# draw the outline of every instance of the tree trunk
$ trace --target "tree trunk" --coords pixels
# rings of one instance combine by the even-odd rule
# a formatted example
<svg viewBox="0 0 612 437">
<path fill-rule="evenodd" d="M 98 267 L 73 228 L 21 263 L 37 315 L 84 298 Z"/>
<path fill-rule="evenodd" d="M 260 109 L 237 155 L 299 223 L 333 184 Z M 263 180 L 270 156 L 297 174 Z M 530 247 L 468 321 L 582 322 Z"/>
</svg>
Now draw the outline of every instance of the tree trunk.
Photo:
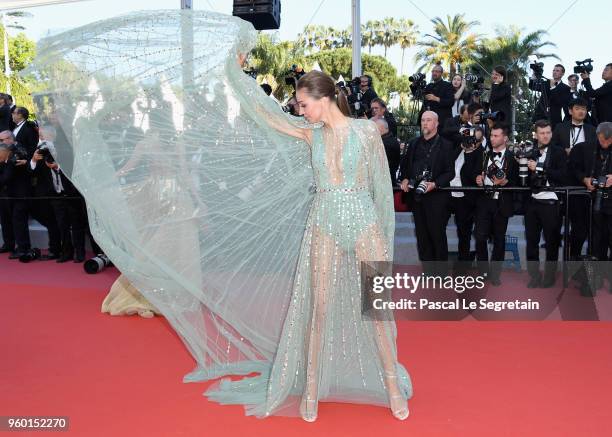
<svg viewBox="0 0 612 437">
<path fill-rule="evenodd" d="M 402 48 L 402 56 L 401 63 L 400 76 L 402 76 L 403 75 L 404 61 L 405 48 Z"/>
</svg>

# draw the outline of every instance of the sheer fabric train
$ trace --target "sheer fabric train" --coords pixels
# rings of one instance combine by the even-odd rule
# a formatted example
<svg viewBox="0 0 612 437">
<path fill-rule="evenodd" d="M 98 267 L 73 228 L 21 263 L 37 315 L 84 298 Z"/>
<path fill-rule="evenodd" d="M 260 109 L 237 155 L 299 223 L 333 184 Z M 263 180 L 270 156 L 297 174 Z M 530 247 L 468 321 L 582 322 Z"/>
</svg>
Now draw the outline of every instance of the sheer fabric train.
<svg viewBox="0 0 612 437">
<path fill-rule="evenodd" d="M 392 260 L 394 223 L 393 204 L 384 149 L 373 123 L 354 120 L 339 138 L 324 138 L 323 130 L 287 115 L 241 69 L 236 60 L 237 54 L 251 51 L 257 36 L 251 24 L 234 17 L 209 12 L 168 10 L 140 12 L 94 23 L 44 39 L 39 45 L 40 54 L 29 72 L 45 80 L 46 90 L 36 96 L 39 118 L 60 130 L 66 143 L 57 145 L 63 167 L 71 170 L 71 178 L 86 198 L 92 231 L 97 241 L 129 281 L 167 318 L 196 360 L 196 368 L 184 378 L 187 382 L 208 380 L 227 375 L 259 374 L 234 381 L 225 378 L 211 386 L 205 394 L 216 402 L 243 404 L 248 415 L 299 415 L 299 402 L 305 390 L 306 371 L 315 372 L 318 400 L 388 405 L 383 376 L 383 362 L 392 363 L 403 395 L 411 398 L 413 386 L 405 369 L 397 360 L 395 322 L 368 322 L 361 317 L 359 260 Z M 315 128 L 313 147 L 275 130 L 278 125 Z M 332 166 L 330 152 L 342 157 L 342 167 Z M 313 325 L 315 308 L 325 316 Z"/>
</svg>

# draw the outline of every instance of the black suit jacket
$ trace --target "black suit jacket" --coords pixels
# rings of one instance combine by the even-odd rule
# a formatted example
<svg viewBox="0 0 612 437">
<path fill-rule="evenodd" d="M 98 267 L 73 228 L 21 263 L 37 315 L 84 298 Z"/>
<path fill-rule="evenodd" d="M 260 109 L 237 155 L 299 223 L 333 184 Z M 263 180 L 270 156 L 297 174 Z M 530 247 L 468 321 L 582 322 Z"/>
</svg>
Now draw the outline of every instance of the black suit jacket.
<svg viewBox="0 0 612 437">
<path fill-rule="evenodd" d="M 31 158 L 35 151 L 38 144 L 39 138 L 38 131 L 33 122 L 26 121 L 21 127 L 16 137 L 16 141 L 25 148 L 28 153 L 29 157 Z"/>
<path fill-rule="evenodd" d="M 382 136 L 382 140 L 385 150 L 389 166 L 390 173 L 391 179 L 392 184 L 395 185 L 396 181 L 396 175 L 399 165 L 401 157 L 400 156 L 400 146 L 399 142 L 396 137 L 391 134 L 392 133 L 388 133 Z"/>
<path fill-rule="evenodd" d="M 599 148 L 600 147 L 598 143 L 580 143 L 573 148 L 570 154 L 570 169 L 572 172 L 574 177 L 583 185 L 583 179 L 594 176 L 594 167 L 597 161 Z M 607 171 L 612 172 L 612 159 L 609 159 Z"/>
<path fill-rule="evenodd" d="M 432 175 L 432 179 L 436 184 L 437 187 L 448 187 L 451 181 L 454 177 L 454 163 L 452 159 L 451 146 L 446 140 L 438 135 L 438 140 L 432 147 L 430 158 L 430 170 Z M 410 141 L 407 146 L 406 152 L 402 158 L 400 165 L 400 181 L 404 179 L 409 179 L 410 171 L 413 166 L 413 162 L 417 143 L 421 137 L 417 137 Z"/>
<path fill-rule="evenodd" d="M 508 182 L 504 187 L 514 187 L 519 185 L 519 181 L 518 164 L 513 153 L 506 149 L 504 156 L 504 170 L 507 176 Z M 509 217 L 514 214 L 514 202 L 515 194 L 510 191 L 501 191 L 498 198 L 499 200 L 499 212 L 504 216 Z M 488 161 L 489 157 L 491 153 L 491 149 L 487 148 L 488 149 L 478 156 L 474 166 L 475 171 L 472 175 L 474 182 L 476 177 L 486 171 L 485 165 Z M 484 202 L 489 196 L 485 191 L 479 195 L 479 202 Z"/>
<path fill-rule="evenodd" d="M 9 105 L 5 105 L 0 107 L 0 132 L 7 130 L 11 130 L 13 129 L 12 124 L 12 115 L 11 108 Z"/>
<path fill-rule="evenodd" d="M 549 119 L 553 128 L 562 121 L 564 117 L 569 115 L 569 111 L 568 107 L 571 99 L 571 88 L 566 84 L 560 81 L 554 89 L 550 89 L 550 84 L 548 80 L 546 80 L 541 84 L 543 85 L 542 89 L 538 89 L 538 85 L 534 81 L 530 79 L 529 84 L 530 89 L 543 92 L 536 108 L 535 115 L 535 119 L 546 118 L 545 109 L 546 111 L 545 103 L 548 102 L 549 115 Z"/>
<path fill-rule="evenodd" d="M 551 143 L 556 145 L 565 150 L 570 149 L 571 143 L 571 139 L 570 130 L 572 129 L 571 124 L 571 117 L 555 127 Z M 566 151 L 566 175 L 565 184 L 571 186 L 578 185 L 582 185 L 582 181 L 575 178 L 575 174 L 572 169 L 571 152 L 569 156 Z M 591 124 L 584 123 L 583 127 L 585 139 L 585 143 L 592 144 L 597 144 L 598 142 L 596 134 L 596 130 Z M 577 142 L 571 150 L 581 145 Z"/>
<path fill-rule="evenodd" d="M 498 111 L 502 111 L 504 114 L 504 122 L 510 122 L 512 117 L 511 108 L 511 88 L 509 84 L 503 82 L 500 84 L 493 84 L 491 88 L 489 100 L 489 108 L 491 112 Z"/>
<path fill-rule="evenodd" d="M 454 89 L 451 83 L 440 79 L 438 82 L 432 82 L 427 85 L 423 92 L 423 96 L 429 94 L 433 94 L 440 98 L 440 102 L 424 100 L 418 119 L 419 125 L 422 113 L 428 110 L 435 112 L 438 116 L 439 126 L 444 126 L 444 124 L 447 119 L 452 117 L 452 107 L 454 103 Z"/>
<path fill-rule="evenodd" d="M 592 86 L 589 78 L 582 81 L 582 83 L 586 90 L 587 97 L 595 98 L 594 106 L 596 111 L 596 117 L 597 123 L 612 121 L 612 81 L 608 81 L 595 91 Z"/>
<path fill-rule="evenodd" d="M 34 170 L 31 169 L 30 162 L 28 162 L 27 166 L 32 176 L 32 182 L 34 195 L 40 197 L 55 197 L 60 195 L 55 190 L 53 182 L 53 170 L 47 167 L 44 160 L 41 160 L 36 162 Z M 60 166 L 58 173 L 60 177 L 64 191 L 62 194 L 69 196 L 74 196 L 78 195 L 78 192 L 70 180 L 65 175 Z"/>
<path fill-rule="evenodd" d="M 2 163 L 2 174 L 0 178 L 0 186 L 5 185 L 6 187 L 6 193 L 8 197 L 16 198 L 20 197 L 30 197 L 32 193 L 32 185 L 30 172 L 28 170 L 28 163 L 25 165 L 16 166 L 12 163 Z M 21 146 L 15 145 L 11 147 L 13 152 Z M 24 149 L 21 153 L 26 153 Z"/>
<path fill-rule="evenodd" d="M 552 140 L 547 149 L 547 154 L 544 163 L 544 169 L 547 175 L 547 180 L 551 186 L 561 186 L 566 183 L 567 175 L 567 155 L 564 149 L 557 145 L 553 145 Z M 534 173 L 530 171 L 529 176 L 530 181 L 533 179 Z"/>
</svg>

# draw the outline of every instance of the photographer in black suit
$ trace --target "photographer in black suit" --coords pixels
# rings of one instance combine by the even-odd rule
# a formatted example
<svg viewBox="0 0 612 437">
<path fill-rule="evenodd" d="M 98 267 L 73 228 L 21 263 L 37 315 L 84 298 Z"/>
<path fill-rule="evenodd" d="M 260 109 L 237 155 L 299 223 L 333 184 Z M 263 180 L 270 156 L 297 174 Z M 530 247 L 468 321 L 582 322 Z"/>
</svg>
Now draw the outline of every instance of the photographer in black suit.
<svg viewBox="0 0 612 437">
<path fill-rule="evenodd" d="M 31 247 L 28 223 L 28 203 L 31 193 L 32 188 L 30 175 L 26 168 L 27 160 L 27 151 L 16 142 L 11 131 L 2 131 L 0 134 L 0 145 L 2 149 L 2 153 L 0 156 L 0 161 L 3 162 L 0 185 L 6 185 L 6 193 L 9 198 L 8 206 L 10 211 L 16 246 L 15 251 L 10 254 L 9 259 L 16 259 L 30 251 Z"/>
<path fill-rule="evenodd" d="M 586 96 L 595 99 L 594 106 L 596 117 L 596 121 L 599 123 L 612 121 L 612 63 L 607 64 L 602 73 L 602 78 L 605 82 L 601 87 L 595 90 L 592 87 L 589 74 L 585 72 L 581 73 L 582 83 L 586 90 Z"/>
<path fill-rule="evenodd" d="M 532 193 L 526 207 L 525 220 L 527 266 L 530 277 L 528 288 L 542 287 L 546 288 L 554 286 L 557 267 L 558 255 L 560 243 L 559 235 L 560 221 L 560 202 L 556 193 L 549 191 L 541 191 L 545 187 L 563 185 L 566 178 L 566 155 L 562 148 L 552 143 L 552 133 L 550 121 L 541 120 L 535 123 L 535 133 L 539 156 L 537 160 L 532 159 L 528 161 L 529 179 Z M 539 249 L 540 238 L 543 233 L 546 250 L 546 260 L 543 280 L 540 272 Z"/>
<path fill-rule="evenodd" d="M 582 180 L 588 191 L 593 192 L 593 213 L 591 254 L 601 261 L 608 259 L 608 251 L 612 249 L 612 122 L 603 122 L 597 128 L 598 144 L 592 144 L 584 143 L 584 147 L 576 147 L 572 154 L 572 169 L 578 179 Z M 603 274 L 612 280 L 612 273 L 609 268 Z"/>
<path fill-rule="evenodd" d="M 12 117 L 15 127 L 13 130 L 13 134 L 17 143 L 24 147 L 30 158 L 38 145 L 39 137 L 36 125 L 32 122 L 28 121 L 29 111 L 23 107 L 15 107 L 12 113 Z"/>
<path fill-rule="evenodd" d="M 37 179 L 38 195 L 51 198 L 49 204 L 61 238 L 61 249 L 50 250 L 53 252 L 62 254 L 57 259 L 58 264 L 74 259 L 74 262 L 83 262 L 85 257 L 85 240 L 86 218 L 83 213 L 83 201 L 80 195 L 69 179 L 65 176 L 57 161 L 57 154 L 53 142 L 56 134 L 53 126 L 42 126 L 40 130 L 41 141 L 30 162 L 33 173 Z"/>
<path fill-rule="evenodd" d="M 389 131 L 394 137 L 397 137 L 397 123 L 393 114 L 387 110 L 386 102 L 377 97 L 372 100 L 370 104 L 371 114 L 371 118 L 374 120 L 378 118 L 383 118 L 387 123 Z"/>
<path fill-rule="evenodd" d="M 492 82 L 489 100 L 489 108 L 490 112 L 502 111 L 504 120 L 510 121 L 512 117 L 511 87 L 507 81 L 507 70 L 502 66 L 496 66 L 493 70 L 491 77 Z"/>
<path fill-rule="evenodd" d="M 384 118 L 377 118 L 373 120 L 376 124 L 384 146 L 389 167 L 391 184 L 395 186 L 397 182 L 397 171 L 399 167 L 400 159 L 400 144 L 396 137 L 389 132 L 389 126 Z"/>
<path fill-rule="evenodd" d="M 531 90 L 541 92 L 541 96 L 536 108 L 534 116 L 534 121 L 544 119 L 548 119 L 551 123 L 552 128 L 562 121 L 564 116 L 569 115 L 568 106 L 571 99 L 571 91 L 570 87 L 562 82 L 562 78 L 565 72 L 564 66 L 560 64 L 556 64 L 553 69 L 552 78 L 547 80 L 543 78 L 539 78 L 534 75 L 530 78 L 529 87 Z"/>
<path fill-rule="evenodd" d="M 457 127 L 458 140 L 454 136 L 452 155 L 454 166 L 454 177 L 449 186 L 464 187 L 476 186 L 474 175 L 479 172 L 476 166 L 478 162 L 482 162 L 482 155 L 484 151 L 483 142 L 485 141 L 483 128 L 479 127 L 479 115 L 482 111 L 481 105 L 474 103 L 463 106 Z M 473 192 L 467 192 L 451 191 L 450 209 L 454 216 L 457 229 L 458 245 L 458 261 L 456 265 L 456 272 L 465 272 L 469 267 L 472 260 L 470 253 L 470 248 L 476 210 L 477 193 Z M 447 121 L 447 129 L 452 125 Z M 454 121 L 454 118 L 448 121 Z"/>
<path fill-rule="evenodd" d="M 439 126 L 443 127 L 447 119 L 452 118 L 452 107 L 454 103 L 454 89 L 451 83 L 443 80 L 443 66 L 437 65 L 432 68 L 432 82 L 428 83 L 423 91 L 423 104 L 419 116 L 419 122 L 422 115 L 425 111 L 434 111 L 438 116 Z"/>
<path fill-rule="evenodd" d="M 505 236 L 509 218 L 514 214 L 513 193 L 508 191 L 500 192 L 486 190 L 478 196 L 477 202 L 475 232 L 477 257 L 479 270 L 494 285 L 500 285 L 501 265 L 505 256 Z M 492 126 L 490 137 L 490 147 L 481 156 L 475 164 L 476 171 L 473 176 L 478 186 L 489 187 L 497 186 L 504 187 L 518 186 L 518 164 L 512 152 L 507 149 L 509 129 L 506 125 L 497 123 Z M 487 245 L 490 235 L 493 239 L 493 247 L 490 265 Z"/>
<path fill-rule="evenodd" d="M 582 180 L 577 179 L 572 168 L 572 156 L 580 155 L 580 149 L 586 144 L 597 144 L 597 136 L 593 126 L 585 122 L 587 115 L 587 102 L 580 98 L 571 101 L 569 107 L 570 117 L 555 127 L 551 143 L 559 146 L 566 151 L 567 168 L 565 184 L 569 186 L 579 186 L 583 184 Z M 570 258 L 576 260 L 582 253 L 582 248 L 587 238 L 588 228 L 588 216 L 585 212 L 589 206 L 589 201 L 585 195 L 574 194 L 569 197 L 569 219 L 571 224 L 570 235 Z"/>
<path fill-rule="evenodd" d="M 401 189 L 414 195 L 413 212 L 417 242 L 417 248 L 420 261 L 425 263 L 424 267 L 425 273 L 430 274 L 435 273 L 430 261 L 448 261 L 448 244 L 446 234 L 446 228 L 449 217 L 448 207 L 449 192 L 435 190 L 440 187 L 447 187 L 454 176 L 451 148 L 450 144 L 438 134 L 438 115 L 432 111 L 425 111 L 421 118 L 421 129 L 422 135 L 410 141 L 405 154 L 400 164 L 400 171 Z"/>
</svg>

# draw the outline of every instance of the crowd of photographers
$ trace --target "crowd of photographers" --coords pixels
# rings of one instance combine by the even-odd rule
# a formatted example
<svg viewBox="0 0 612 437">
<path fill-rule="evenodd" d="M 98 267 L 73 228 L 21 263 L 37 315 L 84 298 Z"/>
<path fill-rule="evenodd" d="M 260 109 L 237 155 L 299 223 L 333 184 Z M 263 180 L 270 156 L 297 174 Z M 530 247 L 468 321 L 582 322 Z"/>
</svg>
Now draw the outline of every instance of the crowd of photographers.
<svg viewBox="0 0 612 437">
<path fill-rule="evenodd" d="M 2 229 L 3 244 L 0 248 L 0 253 L 8 254 L 8 258 L 25 262 L 36 260 L 54 260 L 59 263 L 70 261 L 80 263 L 85 261 L 85 240 L 88 229 L 86 209 L 84 199 L 63 172 L 57 160 L 57 151 L 54 143 L 57 133 L 56 129 L 50 124 L 40 126 L 35 122 L 28 120 L 30 114 L 26 108 L 13 105 L 12 98 L 9 94 L 0 94 L 0 225 Z M 36 219 L 47 231 L 49 243 L 47 252 L 43 253 L 32 245 L 29 224 L 29 218 Z M 96 254 L 100 252 L 92 238 L 91 243 Z"/>
<path fill-rule="evenodd" d="M 483 78 L 475 74 L 457 75 L 445 82 L 443 68 L 437 64 L 432 70 L 430 83 L 422 73 L 410 76 L 412 97 L 421 104 L 417 119 L 422 133 L 405 145 L 397 140 L 397 122 L 372 87 L 372 78 L 365 76 L 337 84 L 337 92 L 346 94 L 353 117 L 367 117 L 376 122 L 385 146 L 393 184 L 405 192 L 404 200 L 413 212 L 418 255 L 427 274 L 441 273 L 449 257 L 446 229 L 450 216 L 454 214 L 458 240 L 458 270 L 469 270 L 475 256 L 478 269 L 492 285 L 501 285 L 501 268 L 506 249 L 506 234 L 509 218 L 516 214 L 524 214 L 527 266 L 530 288 L 554 286 L 556 279 L 566 197 L 558 187 L 577 187 L 569 197 L 569 260 L 610 260 L 609 252 L 612 248 L 612 161 L 610 154 L 612 139 L 612 64 L 607 64 L 602 74 L 605 84 L 596 90 L 590 84 L 591 60 L 579 61 L 566 85 L 562 80 L 565 70 L 560 64 L 554 66 L 551 79 L 543 78 L 542 63 L 530 64 L 533 71 L 529 84 L 537 99 L 533 116 L 534 140 L 512 145 L 509 122 L 512 111 L 512 94 L 507 71 L 502 65 L 493 68 L 488 89 Z M 607 276 L 612 292 L 612 268 L 599 275 L 600 285 Z M 297 101 L 288 101 L 287 111 L 299 116 Z M 540 239 L 544 237 L 545 259 L 543 270 L 540 264 Z M 592 292 L 582 283 L 583 295 Z M 470 250 L 473 237 L 475 241 L 475 254 Z M 593 235 L 586 249 L 589 232 Z"/>
</svg>

